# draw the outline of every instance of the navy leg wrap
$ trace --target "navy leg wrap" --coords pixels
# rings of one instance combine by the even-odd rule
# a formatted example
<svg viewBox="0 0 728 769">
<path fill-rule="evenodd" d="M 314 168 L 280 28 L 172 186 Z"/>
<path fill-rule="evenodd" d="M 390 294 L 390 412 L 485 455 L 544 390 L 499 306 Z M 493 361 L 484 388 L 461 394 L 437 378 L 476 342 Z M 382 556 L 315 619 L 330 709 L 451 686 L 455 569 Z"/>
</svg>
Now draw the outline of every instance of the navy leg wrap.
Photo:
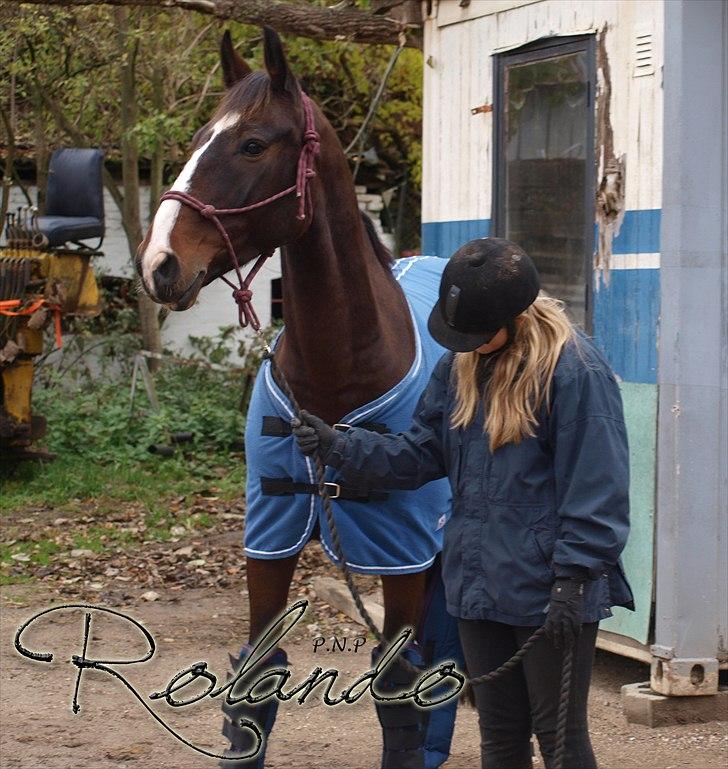
<svg viewBox="0 0 728 769">
<path fill-rule="evenodd" d="M 425 755 L 424 748 L 429 714 L 410 700 L 400 703 L 385 703 L 375 701 L 376 712 L 382 729 L 383 749 L 381 769 L 425 769 Z M 408 646 L 386 670 L 376 686 L 384 694 L 410 690 L 418 676 L 404 667 L 399 660 L 402 656 L 418 668 L 424 671 L 424 663 L 421 655 L 415 646 Z M 375 665 L 382 653 L 380 647 L 376 647 L 372 654 L 372 664 Z"/>
<path fill-rule="evenodd" d="M 243 701 L 232 704 L 223 699 L 222 709 L 225 716 L 223 723 L 222 733 L 230 742 L 230 748 L 223 753 L 234 757 L 219 761 L 220 769 L 264 769 L 265 754 L 268 738 L 276 718 L 279 703 L 277 698 L 272 697 L 259 703 L 250 703 Z M 283 650 L 279 649 L 271 656 L 260 662 L 245 675 L 240 681 L 255 680 L 267 669 L 287 666 L 287 656 Z M 250 729 L 239 727 L 240 719 L 249 719 L 257 724 L 262 734 L 263 742 L 258 753 L 251 758 L 235 759 L 234 755 L 250 752 L 256 743 L 256 737 Z M 249 654 L 250 648 L 245 645 L 237 659 L 230 654 L 230 658 L 234 676 L 240 668 Z M 233 697 L 245 687 L 238 680 L 230 693 Z"/>
</svg>

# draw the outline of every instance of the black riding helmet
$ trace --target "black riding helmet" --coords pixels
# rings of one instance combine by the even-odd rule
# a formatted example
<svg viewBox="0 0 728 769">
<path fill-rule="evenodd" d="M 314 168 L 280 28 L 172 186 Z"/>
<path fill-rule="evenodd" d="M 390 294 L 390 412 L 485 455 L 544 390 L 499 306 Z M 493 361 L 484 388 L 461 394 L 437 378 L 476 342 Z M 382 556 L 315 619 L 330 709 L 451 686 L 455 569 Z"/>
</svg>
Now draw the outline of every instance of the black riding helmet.
<svg viewBox="0 0 728 769">
<path fill-rule="evenodd" d="M 439 291 L 439 298 L 429 317 L 428 326 L 431 336 L 445 348 L 458 352 L 468 352 L 488 343 L 502 327 L 510 327 L 514 319 L 534 302 L 540 289 L 539 277 L 533 262 L 520 246 L 508 240 L 497 238 L 483 238 L 470 241 L 457 250 L 451 258 L 442 275 Z"/>
</svg>

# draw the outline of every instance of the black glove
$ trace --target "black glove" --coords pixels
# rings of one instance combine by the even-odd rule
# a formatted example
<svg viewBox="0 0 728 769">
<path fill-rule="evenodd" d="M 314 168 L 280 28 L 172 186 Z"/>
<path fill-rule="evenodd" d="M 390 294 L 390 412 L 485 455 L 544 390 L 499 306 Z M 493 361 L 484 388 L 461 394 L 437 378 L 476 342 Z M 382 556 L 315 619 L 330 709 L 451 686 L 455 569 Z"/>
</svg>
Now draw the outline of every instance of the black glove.
<svg viewBox="0 0 728 769">
<path fill-rule="evenodd" d="M 584 587 L 584 580 L 569 578 L 557 578 L 552 588 L 549 607 L 545 624 L 546 635 L 550 638 L 556 648 L 569 648 L 573 645 L 581 630 Z"/>
<path fill-rule="evenodd" d="M 292 432 L 296 439 L 301 452 L 306 456 L 312 456 L 318 451 L 323 459 L 331 448 L 336 432 L 321 419 L 302 410 L 299 419 L 295 419 L 291 422 Z"/>
</svg>

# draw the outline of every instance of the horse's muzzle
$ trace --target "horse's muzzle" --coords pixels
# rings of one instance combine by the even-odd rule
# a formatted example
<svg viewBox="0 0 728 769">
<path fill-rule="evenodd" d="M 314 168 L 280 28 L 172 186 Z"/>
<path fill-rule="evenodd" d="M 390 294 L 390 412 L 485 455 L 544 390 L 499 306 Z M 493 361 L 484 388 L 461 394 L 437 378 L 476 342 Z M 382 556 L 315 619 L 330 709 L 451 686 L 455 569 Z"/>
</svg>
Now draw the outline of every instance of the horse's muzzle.
<svg viewBox="0 0 728 769">
<path fill-rule="evenodd" d="M 201 270 L 195 279 L 179 297 L 173 300 L 161 298 L 161 302 L 165 304 L 171 309 L 175 311 L 184 311 L 194 304 L 198 294 L 204 283 L 206 271 Z"/>
</svg>

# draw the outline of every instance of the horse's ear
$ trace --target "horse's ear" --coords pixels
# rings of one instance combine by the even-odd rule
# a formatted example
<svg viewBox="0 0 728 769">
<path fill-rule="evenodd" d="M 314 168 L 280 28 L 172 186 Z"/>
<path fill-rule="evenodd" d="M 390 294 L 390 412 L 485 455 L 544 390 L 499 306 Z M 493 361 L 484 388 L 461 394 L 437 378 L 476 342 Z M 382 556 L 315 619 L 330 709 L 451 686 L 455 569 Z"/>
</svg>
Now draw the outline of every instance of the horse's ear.
<svg viewBox="0 0 728 769">
<path fill-rule="evenodd" d="M 230 88 L 252 72 L 251 68 L 238 53 L 234 49 L 230 32 L 226 29 L 221 42 L 221 62 L 225 87 Z"/>
<path fill-rule="evenodd" d="M 264 56 L 265 66 L 270 78 L 272 90 L 276 92 L 288 91 L 295 95 L 298 91 L 295 78 L 290 72 L 279 36 L 271 27 L 263 26 L 264 38 Z"/>
</svg>

